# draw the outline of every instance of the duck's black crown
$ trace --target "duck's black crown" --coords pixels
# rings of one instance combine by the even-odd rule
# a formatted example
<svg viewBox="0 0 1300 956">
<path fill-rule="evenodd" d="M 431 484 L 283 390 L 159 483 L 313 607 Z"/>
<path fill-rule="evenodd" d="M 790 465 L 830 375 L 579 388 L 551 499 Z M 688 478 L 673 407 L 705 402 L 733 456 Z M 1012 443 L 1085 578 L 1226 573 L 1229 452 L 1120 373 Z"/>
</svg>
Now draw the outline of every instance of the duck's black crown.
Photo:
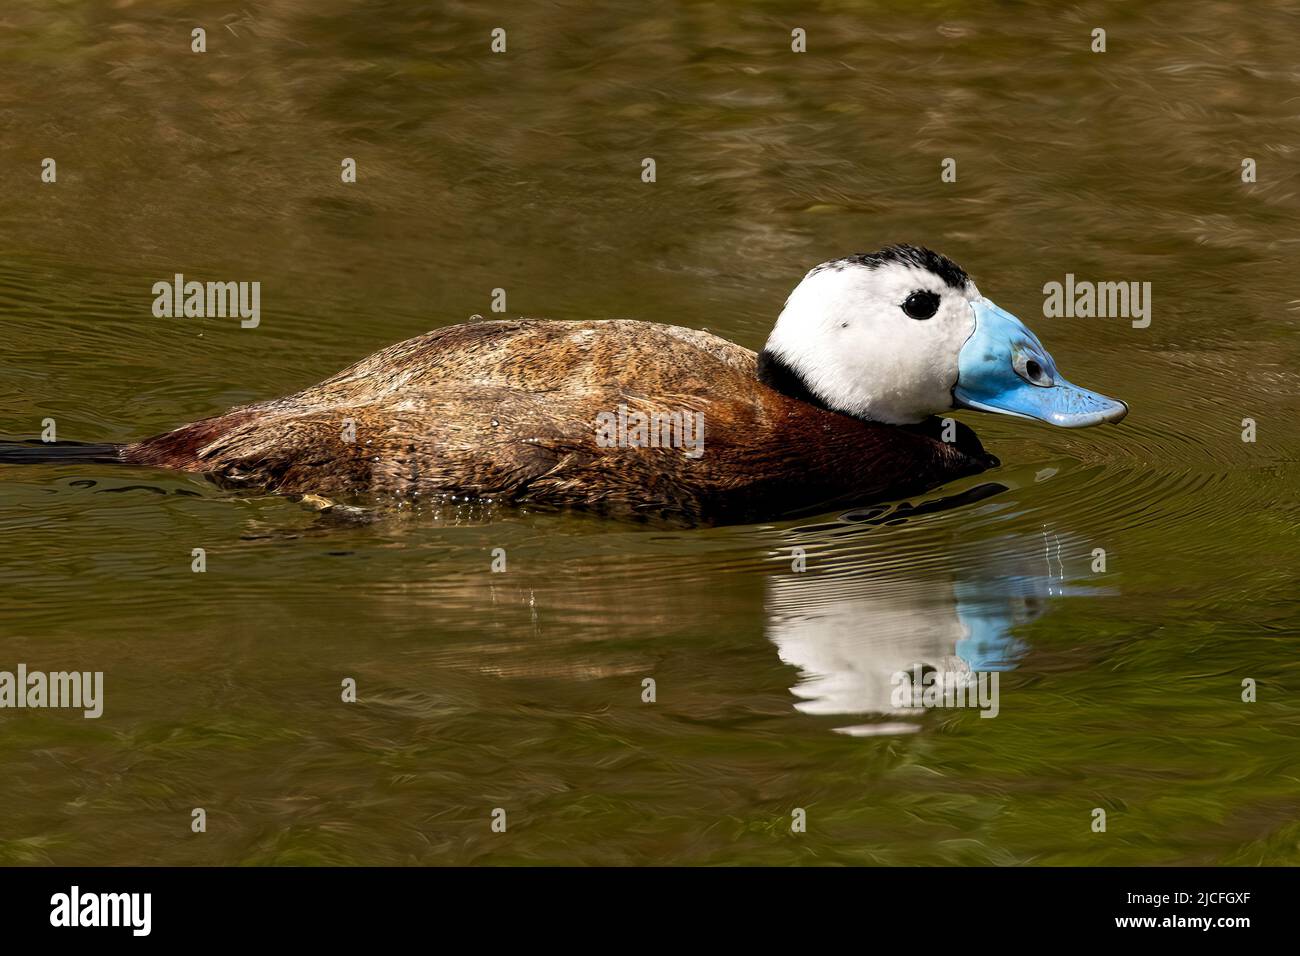
<svg viewBox="0 0 1300 956">
<path fill-rule="evenodd" d="M 941 278 L 949 287 L 963 291 L 970 281 L 969 275 L 958 265 L 946 256 L 926 248 L 903 244 L 895 244 L 873 253 L 859 253 L 823 263 L 812 270 L 809 275 L 828 269 L 839 271 L 847 266 L 854 265 L 876 268 L 887 263 L 899 263 L 926 269 Z"/>
</svg>

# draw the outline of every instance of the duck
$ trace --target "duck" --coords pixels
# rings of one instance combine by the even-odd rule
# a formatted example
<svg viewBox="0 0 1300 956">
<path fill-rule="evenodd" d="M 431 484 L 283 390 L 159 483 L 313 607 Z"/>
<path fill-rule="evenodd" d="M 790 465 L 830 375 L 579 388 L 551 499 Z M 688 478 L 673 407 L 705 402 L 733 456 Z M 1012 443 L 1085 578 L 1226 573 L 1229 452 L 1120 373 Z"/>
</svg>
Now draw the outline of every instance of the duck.
<svg viewBox="0 0 1300 956">
<path fill-rule="evenodd" d="M 1127 404 L 1069 383 L 1039 340 L 1021 321 L 982 296 L 968 274 L 949 258 L 921 246 L 897 244 L 820 263 L 796 284 L 759 352 L 699 329 L 624 319 L 569 321 L 526 318 L 476 321 L 440 328 L 382 349 L 329 378 L 291 395 L 242 406 L 130 444 L 99 447 L 95 460 L 204 475 L 221 485 L 280 494 L 369 501 L 482 501 L 541 509 L 575 509 L 621 517 L 704 523 L 757 522 L 906 497 L 1000 465 L 968 426 L 949 417 L 958 408 L 1015 416 L 1070 429 L 1117 422 L 1128 413 Z"/>
</svg>

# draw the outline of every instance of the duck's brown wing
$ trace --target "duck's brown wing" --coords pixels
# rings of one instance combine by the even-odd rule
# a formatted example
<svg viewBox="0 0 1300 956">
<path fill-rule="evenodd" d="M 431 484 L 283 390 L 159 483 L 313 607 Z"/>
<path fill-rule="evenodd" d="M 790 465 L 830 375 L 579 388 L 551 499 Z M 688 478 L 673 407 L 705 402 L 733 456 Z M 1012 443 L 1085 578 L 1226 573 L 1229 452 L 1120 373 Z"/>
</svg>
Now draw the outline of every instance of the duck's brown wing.
<svg viewBox="0 0 1300 956">
<path fill-rule="evenodd" d="M 626 384 L 644 392 L 696 391 L 701 384 L 717 380 L 717 374 L 752 379 L 756 369 L 756 353 L 705 331 L 631 320 L 575 322 L 525 319 L 508 321 L 480 321 L 444 328 L 389 346 L 291 398 L 307 403 L 341 397 L 372 400 L 392 391 L 412 395 L 447 384 L 495 386 L 532 392 L 580 394 L 588 388 L 602 389 L 612 384 Z"/>
<path fill-rule="evenodd" d="M 364 492 L 402 494 L 417 490 L 515 496 L 562 465 L 586 461 L 595 446 L 596 416 L 629 401 L 659 406 L 676 393 L 695 399 L 712 389 L 726 395 L 753 384 L 754 353 L 705 332 L 631 321 L 561 322 L 524 320 L 472 323 L 439 330 L 390 346 L 333 376 L 292 396 L 243 407 L 128 446 L 123 457 L 131 463 L 206 473 L 274 491 L 331 493 Z M 573 482 L 552 482 L 567 494 Z"/>
</svg>

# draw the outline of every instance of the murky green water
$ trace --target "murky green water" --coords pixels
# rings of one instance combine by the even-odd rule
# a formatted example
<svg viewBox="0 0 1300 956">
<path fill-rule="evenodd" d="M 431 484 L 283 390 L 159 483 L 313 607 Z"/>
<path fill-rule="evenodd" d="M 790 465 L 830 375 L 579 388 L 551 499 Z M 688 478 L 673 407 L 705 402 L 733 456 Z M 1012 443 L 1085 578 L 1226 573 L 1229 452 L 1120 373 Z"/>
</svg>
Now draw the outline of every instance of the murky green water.
<svg viewBox="0 0 1300 956">
<path fill-rule="evenodd" d="M 860 513 L 763 526 L 675 531 L 555 515 L 401 515 L 350 525 L 282 499 L 236 497 L 196 479 L 100 466 L 6 467 L 0 475 L 0 669 L 103 670 L 106 702 L 99 721 L 65 711 L 0 710 L 0 863 L 1300 863 L 1300 726 L 1297 370 L 1298 5 L 874 3 L 526 7 L 283 1 L 214 14 L 211 5 L 16 1 L 0 13 L 0 435 L 34 439 L 51 417 L 62 440 L 123 441 L 314 382 L 384 344 L 489 311 L 493 288 L 508 290 L 508 314 L 591 319 L 623 316 L 705 328 L 757 348 L 802 272 L 823 259 L 903 240 L 934 246 L 966 266 L 985 293 L 1033 325 L 1071 379 L 1130 402 L 1123 425 L 1072 433 L 1012 419 L 963 414 L 1004 467 L 909 503 L 999 482 L 1006 489 L 971 505 L 921 515 Z M 262 282 L 262 322 L 153 318 L 151 285 L 174 275 Z M 900 711 L 890 700 L 890 674 L 914 666 L 1000 671 L 1000 710 Z M 1083 280 L 1152 282 L 1153 320 L 1043 318 L 1043 284 L 1070 273 Z M 190 53 L 192 27 L 206 26 L 208 53 Z M 357 159 L 358 183 L 340 183 L 341 158 Z M 507 54 L 488 52 L 495 26 L 507 28 Z M 792 28 L 808 31 L 808 53 L 789 52 Z M 1107 29 L 1107 53 L 1089 52 L 1093 27 Z M 42 158 L 57 159 L 57 184 L 40 182 Z M 957 159 L 957 183 L 940 182 L 942 158 Z M 657 183 L 641 182 L 642 158 L 656 158 Z M 206 549 L 207 573 L 191 572 L 191 549 Z M 191 833 L 193 808 L 207 810 L 207 833 Z M 490 831 L 492 809 L 506 809 L 507 833 Z M 794 809 L 807 810 L 807 833 L 790 833 Z M 1242 159 L 1256 160 L 1258 182 L 1242 183 Z M 339 700 L 350 676 L 360 701 Z"/>
</svg>

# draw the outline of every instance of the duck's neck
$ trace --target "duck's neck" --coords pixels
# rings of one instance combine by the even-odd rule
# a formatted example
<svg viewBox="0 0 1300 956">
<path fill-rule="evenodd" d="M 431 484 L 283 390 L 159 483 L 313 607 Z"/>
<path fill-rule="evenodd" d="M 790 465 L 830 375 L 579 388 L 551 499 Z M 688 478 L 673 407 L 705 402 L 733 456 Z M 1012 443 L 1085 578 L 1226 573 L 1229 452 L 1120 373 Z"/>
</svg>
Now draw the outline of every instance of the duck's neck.
<svg viewBox="0 0 1300 956">
<path fill-rule="evenodd" d="M 786 396 L 836 414 L 843 414 L 871 424 L 880 424 L 860 416 L 854 416 L 831 407 L 811 391 L 802 376 L 781 357 L 765 348 L 758 354 L 756 375 L 759 381 Z M 974 431 L 963 423 L 954 421 L 955 428 L 950 431 L 945 419 L 929 415 L 918 423 L 892 426 L 952 445 L 969 456 L 986 462 L 985 467 L 995 466 L 998 460 L 987 454 Z"/>
<path fill-rule="evenodd" d="M 954 419 L 940 418 L 936 416 L 930 416 L 918 423 L 895 426 L 952 446 L 966 455 L 983 463 L 983 468 L 995 467 L 1001 462 L 986 452 L 975 432 L 967 425 Z"/>
<path fill-rule="evenodd" d="M 812 405 L 827 411 L 835 411 L 810 390 L 802 376 L 782 358 L 765 348 L 758 353 L 756 374 L 759 381 L 771 388 L 789 397 Z"/>
</svg>

